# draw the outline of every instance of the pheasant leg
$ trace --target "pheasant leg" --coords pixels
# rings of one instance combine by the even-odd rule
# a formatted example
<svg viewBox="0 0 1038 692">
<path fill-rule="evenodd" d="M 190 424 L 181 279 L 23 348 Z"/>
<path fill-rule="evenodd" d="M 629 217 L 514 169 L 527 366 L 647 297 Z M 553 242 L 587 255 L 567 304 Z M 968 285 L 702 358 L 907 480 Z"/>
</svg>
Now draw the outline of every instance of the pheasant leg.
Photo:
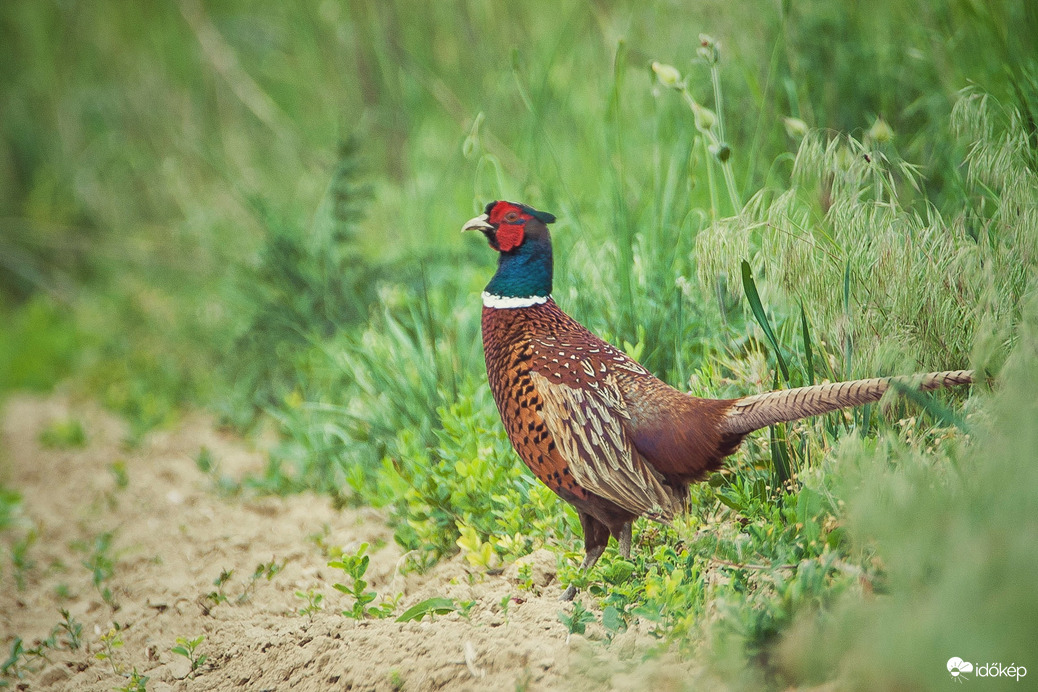
<svg viewBox="0 0 1038 692">
<path fill-rule="evenodd" d="M 626 559 L 630 559 L 632 543 L 632 522 L 628 521 L 623 524 L 618 539 L 618 546 L 620 555 Z"/>
<path fill-rule="evenodd" d="M 585 573 L 595 565 L 607 546 L 610 533 L 607 527 L 589 514 L 582 512 L 577 512 L 585 535 L 585 557 L 580 566 L 580 572 Z M 559 599 L 563 601 L 572 601 L 578 589 L 571 583 Z"/>
</svg>

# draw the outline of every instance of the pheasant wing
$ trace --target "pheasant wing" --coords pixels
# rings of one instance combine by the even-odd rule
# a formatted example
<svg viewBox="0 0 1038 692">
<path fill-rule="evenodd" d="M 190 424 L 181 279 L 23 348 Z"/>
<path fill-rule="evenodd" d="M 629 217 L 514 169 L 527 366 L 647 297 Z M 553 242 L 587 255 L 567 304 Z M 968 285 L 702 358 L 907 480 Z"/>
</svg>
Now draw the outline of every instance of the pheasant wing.
<svg viewBox="0 0 1038 692">
<path fill-rule="evenodd" d="M 608 374 L 585 378 L 579 384 L 573 382 L 572 372 L 557 374 L 547 369 L 531 371 L 532 382 L 543 403 L 540 413 L 557 446 L 575 479 L 582 487 L 630 511 L 664 521 L 670 520 L 681 503 L 673 490 L 662 484 L 661 480 L 635 449 L 625 425 L 630 417 L 614 375 Z"/>
</svg>

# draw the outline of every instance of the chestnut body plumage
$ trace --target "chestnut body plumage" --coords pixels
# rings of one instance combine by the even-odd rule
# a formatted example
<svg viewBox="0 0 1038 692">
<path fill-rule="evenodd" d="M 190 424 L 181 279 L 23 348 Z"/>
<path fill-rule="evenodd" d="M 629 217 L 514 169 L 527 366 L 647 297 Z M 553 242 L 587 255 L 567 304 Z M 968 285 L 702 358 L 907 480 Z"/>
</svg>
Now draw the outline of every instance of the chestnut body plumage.
<svg viewBox="0 0 1038 692">
<path fill-rule="evenodd" d="M 563 312 L 552 299 L 552 255 L 548 225 L 555 217 L 514 202 L 491 202 L 484 214 L 469 221 L 462 230 L 481 230 L 500 255 L 498 270 L 483 294 L 482 334 L 489 382 L 509 439 L 524 462 L 543 483 L 577 509 L 585 535 L 584 569 L 591 568 L 606 547 L 610 534 L 618 540 L 621 553 L 629 557 L 632 521 L 639 515 L 666 522 L 682 509 L 689 485 L 719 468 L 749 432 L 777 423 L 879 400 L 890 385 L 889 379 L 858 380 L 723 400 L 695 398 L 666 385 L 617 348 L 601 340 Z M 906 384 L 922 389 L 970 383 L 973 375 L 966 370 L 906 378 Z M 576 591 L 570 586 L 563 598 L 571 598 Z"/>
</svg>

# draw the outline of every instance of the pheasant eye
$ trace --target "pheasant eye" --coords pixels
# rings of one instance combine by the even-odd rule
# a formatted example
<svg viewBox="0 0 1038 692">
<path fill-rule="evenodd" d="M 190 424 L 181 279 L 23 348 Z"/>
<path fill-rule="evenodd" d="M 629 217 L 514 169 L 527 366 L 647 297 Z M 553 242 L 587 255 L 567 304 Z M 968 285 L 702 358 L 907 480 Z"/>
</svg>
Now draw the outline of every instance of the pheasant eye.
<svg viewBox="0 0 1038 692">
<path fill-rule="evenodd" d="M 514 211 L 511 211 L 504 216 L 504 221 L 509 223 L 513 223 L 517 221 L 519 217 L 518 213 Z"/>
</svg>

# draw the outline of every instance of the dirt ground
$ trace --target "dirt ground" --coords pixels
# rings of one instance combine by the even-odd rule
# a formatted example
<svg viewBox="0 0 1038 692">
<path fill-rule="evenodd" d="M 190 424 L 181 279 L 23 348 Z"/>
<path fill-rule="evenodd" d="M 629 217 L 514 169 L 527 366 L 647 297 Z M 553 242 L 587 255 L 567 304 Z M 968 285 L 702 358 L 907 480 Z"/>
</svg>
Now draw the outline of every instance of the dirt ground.
<svg viewBox="0 0 1038 692">
<path fill-rule="evenodd" d="M 536 588 L 520 589 L 514 566 L 497 577 L 474 572 L 458 557 L 424 574 L 404 573 L 405 559 L 381 513 L 370 509 L 336 511 L 325 496 L 300 495 L 281 498 L 221 493 L 212 473 L 202 473 L 196 460 L 204 447 L 223 474 L 236 478 L 262 470 L 266 456 L 243 441 L 220 432 L 204 415 L 189 416 L 172 430 L 153 433 L 134 449 L 125 448 L 126 425 L 97 406 L 59 394 L 47 397 L 13 396 L 3 404 L 0 421 L 0 481 L 22 494 L 23 527 L 4 532 L 0 587 L 0 658 L 6 658 L 17 636 L 26 650 L 48 638 L 62 620 L 62 607 L 82 626 L 82 646 L 72 651 L 62 629 L 43 659 L 25 660 L 3 678 L 15 690 L 111 690 L 126 687 L 131 670 L 148 676 L 147 690 L 215 690 L 348 689 L 355 690 L 680 688 L 690 680 L 687 665 L 654 662 L 649 672 L 638 662 L 652 639 L 632 629 L 607 645 L 590 626 L 586 637 L 570 636 L 558 618 L 560 587 L 555 578 L 555 557 L 545 551 L 529 556 Z M 385 595 L 403 593 L 395 613 L 433 596 L 475 602 L 465 617 L 457 612 L 400 624 L 394 618 L 357 620 L 340 615 L 353 601 L 332 587 L 344 574 L 327 566 L 328 545 L 355 551 L 364 541 L 372 545 L 367 587 Z M 41 435 L 53 422 L 80 420 L 86 433 L 85 445 L 67 450 L 43 445 Z M 11 559 L 14 537 L 31 529 L 36 531 L 19 589 Z M 193 672 L 187 658 L 171 653 L 179 637 L 191 639 L 204 636 L 195 653 L 208 658 Z M 99 553 L 113 562 L 97 587 L 84 561 Z M 311 617 L 298 613 L 307 604 L 296 592 L 323 593 L 323 608 Z M 226 569 L 234 571 L 221 587 L 226 600 L 214 603 L 215 582 Z M 258 564 L 280 567 L 271 577 L 252 578 Z M 103 637 L 117 627 L 109 657 L 104 659 Z M 111 531 L 110 548 L 98 543 Z"/>
</svg>

